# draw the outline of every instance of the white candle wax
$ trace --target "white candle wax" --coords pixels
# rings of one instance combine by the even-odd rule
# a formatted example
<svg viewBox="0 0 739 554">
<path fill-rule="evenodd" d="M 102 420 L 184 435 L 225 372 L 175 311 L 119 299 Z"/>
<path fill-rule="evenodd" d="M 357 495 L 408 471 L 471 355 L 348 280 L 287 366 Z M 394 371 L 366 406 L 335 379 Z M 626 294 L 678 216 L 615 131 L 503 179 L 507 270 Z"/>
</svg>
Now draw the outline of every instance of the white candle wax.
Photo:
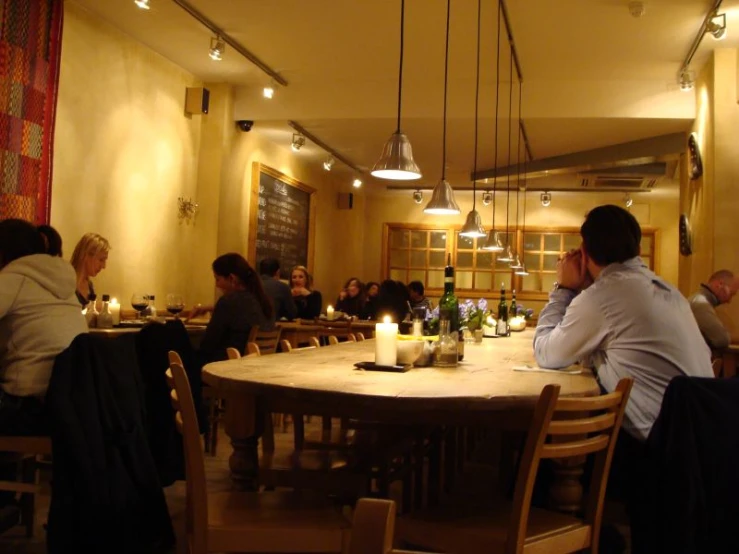
<svg viewBox="0 0 739 554">
<path fill-rule="evenodd" d="M 115 326 L 120 324 L 121 306 L 115 297 L 109 303 L 109 307 L 112 317 L 112 324 Z"/>
<path fill-rule="evenodd" d="M 328 321 L 329 320 L 333 320 L 334 318 L 334 309 L 330 304 L 327 308 L 326 313 Z"/>
<path fill-rule="evenodd" d="M 397 364 L 397 342 L 398 324 L 391 322 L 390 318 L 386 316 L 382 323 L 377 323 L 375 327 L 375 364 L 380 365 L 391 366 Z"/>
<path fill-rule="evenodd" d="M 489 316 L 486 321 L 483 325 L 483 336 L 488 337 L 492 337 L 496 336 L 496 323 L 492 316 Z"/>
<path fill-rule="evenodd" d="M 419 337 L 423 335 L 423 320 L 418 319 L 420 320 L 414 320 L 413 323 L 413 328 L 412 332 L 413 336 L 415 336 Z"/>
</svg>

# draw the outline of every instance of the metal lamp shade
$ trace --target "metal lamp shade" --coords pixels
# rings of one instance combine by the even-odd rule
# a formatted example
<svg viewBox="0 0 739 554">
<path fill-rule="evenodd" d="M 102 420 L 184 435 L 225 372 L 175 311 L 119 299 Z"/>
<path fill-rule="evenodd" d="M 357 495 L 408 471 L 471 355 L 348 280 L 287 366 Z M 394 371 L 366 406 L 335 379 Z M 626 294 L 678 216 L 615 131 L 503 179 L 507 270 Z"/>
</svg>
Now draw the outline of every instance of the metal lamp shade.
<svg viewBox="0 0 739 554">
<path fill-rule="evenodd" d="M 459 234 L 466 237 L 473 238 L 479 238 L 484 237 L 488 234 L 484 230 L 481 222 L 481 218 L 479 214 L 476 210 L 471 210 L 468 214 L 464 225 Z"/>
<path fill-rule="evenodd" d="M 513 257 L 511 251 L 510 246 L 507 245 L 504 249 L 503 253 L 499 256 L 497 257 L 498 261 L 505 262 L 511 262 L 513 261 Z"/>
<path fill-rule="evenodd" d="M 500 240 L 499 233 L 491 229 L 488 234 L 487 239 L 482 247 L 483 250 L 491 251 L 496 252 L 500 252 L 504 250 Z"/>
<path fill-rule="evenodd" d="M 511 262 L 510 267 L 513 269 L 519 269 L 523 268 L 523 264 L 521 262 L 518 254 L 517 253 L 514 257 L 513 261 Z"/>
<path fill-rule="evenodd" d="M 422 176 L 420 170 L 413 158 L 412 149 L 411 145 L 406 135 L 400 131 L 396 131 L 385 144 L 381 157 L 374 166 L 370 174 L 375 177 L 393 180 L 411 180 L 418 179 Z"/>
<path fill-rule="evenodd" d="M 522 264 L 522 267 L 518 269 L 516 269 L 515 274 L 518 275 L 525 276 L 529 275 L 529 272 L 526 270 L 525 265 Z"/>
<path fill-rule="evenodd" d="M 454 192 L 452 188 L 446 180 L 442 179 L 437 183 L 432 192 L 432 198 L 424 209 L 425 213 L 440 215 L 455 215 L 460 213 L 460 209 L 454 198 Z"/>
</svg>

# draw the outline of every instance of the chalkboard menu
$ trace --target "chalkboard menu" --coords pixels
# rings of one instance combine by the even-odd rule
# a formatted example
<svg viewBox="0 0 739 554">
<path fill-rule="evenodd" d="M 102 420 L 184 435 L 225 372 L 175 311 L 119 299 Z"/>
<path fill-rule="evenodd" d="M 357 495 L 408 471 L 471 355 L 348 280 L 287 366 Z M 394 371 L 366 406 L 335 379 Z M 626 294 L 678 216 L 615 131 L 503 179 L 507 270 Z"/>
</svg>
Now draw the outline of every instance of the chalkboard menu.
<svg viewBox="0 0 739 554">
<path fill-rule="evenodd" d="M 255 162 L 253 166 L 250 215 L 249 258 L 256 266 L 265 257 L 273 257 L 280 261 L 282 277 L 287 277 L 292 267 L 296 265 L 303 265 L 311 268 L 313 260 L 313 238 L 316 190 L 276 170 Z"/>
</svg>

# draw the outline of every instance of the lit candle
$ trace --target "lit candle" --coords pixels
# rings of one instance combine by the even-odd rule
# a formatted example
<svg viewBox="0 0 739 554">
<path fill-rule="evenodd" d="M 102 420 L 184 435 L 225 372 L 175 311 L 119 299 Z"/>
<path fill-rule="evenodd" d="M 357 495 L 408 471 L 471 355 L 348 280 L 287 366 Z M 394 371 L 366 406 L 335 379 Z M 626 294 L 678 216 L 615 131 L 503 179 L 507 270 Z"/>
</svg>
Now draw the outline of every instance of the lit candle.
<svg viewBox="0 0 739 554">
<path fill-rule="evenodd" d="M 496 323 L 492 316 L 488 316 L 486 321 L 483 327 L 483 336 L 488 337 L 492 337 L 496 336 Z"/>
<path fill-rule="evenodd" d="M 330 305 L 329 304 L 326 311 L 327 319 L 329 320 L 333 320 L 334 318 L 334 308 Z"/>
<path fill-rule="evenodd" d="M 389 316 L 385 316 L 382 323 L 377 323 L 375 327 L 375 364 L 380 365 L 391 366 L 397 364 L 397 342 L 398 324 L 392 323 Z"/>
<path fill-rule="evenodd" d="M 120 324 L 120 320 L 121 306 L 116 298 L 112 298 L 109 303 L 109 307 L 112 317 L 112 324 L 115 326 Z"/>
</svg>

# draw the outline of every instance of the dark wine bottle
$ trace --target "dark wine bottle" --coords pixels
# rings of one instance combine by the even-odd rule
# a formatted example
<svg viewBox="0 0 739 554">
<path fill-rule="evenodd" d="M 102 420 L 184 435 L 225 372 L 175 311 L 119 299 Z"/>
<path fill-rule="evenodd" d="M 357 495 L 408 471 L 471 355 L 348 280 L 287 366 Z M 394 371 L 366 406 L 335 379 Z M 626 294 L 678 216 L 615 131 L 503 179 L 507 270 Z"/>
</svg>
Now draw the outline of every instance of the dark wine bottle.
<svg viewBox="0 0 739 554">
<path fill-rule="evenodd" d="M 459 325 L 459 303 L 458 299 L 454 293 L 454 268 L 451 264 L 451 256 L 449 253 L 444 275 L 444 293 L 439 302 L 439 307 L 440 319 L 445 318 L 450 321 L 449 333 L 457 331 L 459 344 L 458 353 L 458 359 L 461 361 L 464 355 L 464 344 L 463 335 Z"/>
<path fill-rule="evenodd" d="M 499 336 L 509 336 L 508 313 L 508 307 L 505 298 L 505 285 L 503 282 L 501 286 L 500 300 L 498 307 L 498 317 L 496 334 Z"/>
</svg>

